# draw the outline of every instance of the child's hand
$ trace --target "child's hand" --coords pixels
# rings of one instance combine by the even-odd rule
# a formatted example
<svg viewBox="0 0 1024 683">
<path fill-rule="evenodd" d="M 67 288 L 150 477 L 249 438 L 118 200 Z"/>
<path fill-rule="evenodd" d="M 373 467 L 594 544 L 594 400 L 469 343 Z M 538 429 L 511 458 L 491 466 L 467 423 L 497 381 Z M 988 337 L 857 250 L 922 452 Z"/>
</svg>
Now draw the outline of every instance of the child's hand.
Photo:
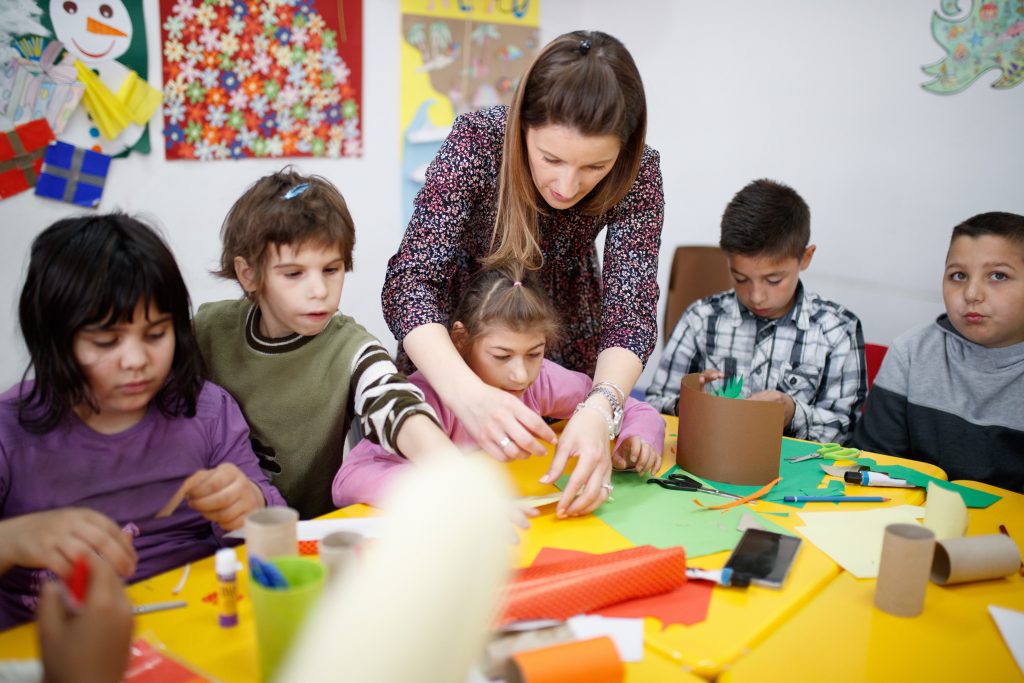
<svg viewBox="0 0 1024 683">
<path fill-rule="evenodd" d="M 701 388 L 707 383 L 713 381 L 724 379 L 725 375 L 722 371 L 714 369 L 709 369 L 701 372 L 698 378 L 699 384 Z"/>
<path fill-rule="evenodd" d="M 656 451 L 639 436 L 632 436 L 620 445 L 613 456 L 612 462 L 615 469 L 623 470 L 631 469 L 641 474 L 654 473 L 661 467 L 661 453 Z"/>
<path fill-rule="evenodd" d="M 86 508 L 63 508 L 8 518 L 0 524 L 0 567 L 15 565 L 30 568 L 47 569 L 63 577 L 69 576 L 75 557 L 98 555 L 104 559 L 123 577 L 130 577 L 136 570 L 137 556 L 129 535 L 123 532 L 111 519 L 100 513 Z"/>
<path fill-rule="evenodd" d="M 530 529 L 530 519 L 539 516 L 539 510 L 531 506 L 514 504 L 512 508 L 512 514 L 511 518 L 514 525 L 524 530 Z M 512 543 L 519 544 L 519 538 L 518 534 L 513 529 L 512 536 Z"/>
<path fill-rule="evenodd" d="M 610 496 L 612 464 L 609 449 L 608 424 L 598 411 L 587 409 L 578 411 L 569 421 L 561 435 L 549 470 L 541 479 L 541 483 L 552 483 L 560 477 L 569 457 L 577 456 L 577 462 L 557 506 L 557 516 L 562 518 L 587 514 L 601 505 Z"/>
<path fill-rule="evenodd" d="M 37 613 L 40 648 L 46 681 L 50 683 L 80 682 L 93 683 L 111 683 L 121 680 L 128 662 L 132 625 L 132 611 L 121 581 L 107 563 L 85 555 L 90 568 L 86 599 L 74 614 L 67 610 L 63 596 L 63 590 L 58 582 L 49 582 L 42 587 Z"/>
<path fill-rule="evenodd" d="M 794 416 L 795 408 L 794 400 L 788 395 L 778 391 L 770 390 L 764 390 L 751 395 L 748 400 L 766 401 L 779 403 L 784 406 L 785 411 L 783 424 L 784 428 L 790 424 Z"/>
<path fill-rule="evenodd" d="M 262 492 L 256 484 L 249 479 L 233 463 L 223 463 L 212 470 L 200 470 L 189 477 L 185 484 L 189 506 L 228 532 L 242 527 L 246 516 L 250 511 L 266 506 Z"/>
</svg>

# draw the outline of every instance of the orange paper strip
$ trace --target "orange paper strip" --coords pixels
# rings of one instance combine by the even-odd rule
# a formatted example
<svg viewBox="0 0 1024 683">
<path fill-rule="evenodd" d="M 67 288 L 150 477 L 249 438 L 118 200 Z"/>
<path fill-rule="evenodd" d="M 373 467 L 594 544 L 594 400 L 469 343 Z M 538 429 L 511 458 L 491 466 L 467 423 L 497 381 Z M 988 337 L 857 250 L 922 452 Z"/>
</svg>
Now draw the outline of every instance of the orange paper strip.
<svg viewBox="0 0 1024 683">
<path fill-rule="evenodd" d="M 692 501 L 700 507 L 710 510 L 725 510 L 757 499 L 767 494 L 782 478 L 780 477 L 749 495 L 739 499 L 723 504 L 712 506 L 706 506 L 696 499 Z"/>
<path fill-rule="evenodd" d="M 613 641 L 606 636 L 582 641 L 575 641 L 517 653 L 510 660 L 504 676 L 507 683 L 562 683 L 566 681 L 586 681 L 590 683 L 621 683 L 624 679 L 624 667 Z"/>
<path fill-rule="evenodd" d="M 611 553 L 578 557 L 570 560 L 521 569 L 506 590 L 506 609 L 499 623 L 533 619 L 564 619 L 628 600 L 667 593 L 685 583 L 685 550 L 681 547 L 659 549 L 652 546 L 641 546 Z"/>
</svg>

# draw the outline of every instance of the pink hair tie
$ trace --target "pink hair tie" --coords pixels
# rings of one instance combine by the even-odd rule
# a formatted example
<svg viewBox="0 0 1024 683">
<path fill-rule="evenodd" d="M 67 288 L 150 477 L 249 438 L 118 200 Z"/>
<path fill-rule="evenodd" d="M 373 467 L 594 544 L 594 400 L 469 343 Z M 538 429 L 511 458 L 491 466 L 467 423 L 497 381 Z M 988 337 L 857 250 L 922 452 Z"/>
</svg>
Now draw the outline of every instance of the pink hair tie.
<svg viewBox="0 0 1024 683">
<path fill-rule="evenodd" d="M 513 284 L 514 287 L 520 287 L 522 286 L 522 282 L 518 280 L 515 280 Z"/>
</svg>

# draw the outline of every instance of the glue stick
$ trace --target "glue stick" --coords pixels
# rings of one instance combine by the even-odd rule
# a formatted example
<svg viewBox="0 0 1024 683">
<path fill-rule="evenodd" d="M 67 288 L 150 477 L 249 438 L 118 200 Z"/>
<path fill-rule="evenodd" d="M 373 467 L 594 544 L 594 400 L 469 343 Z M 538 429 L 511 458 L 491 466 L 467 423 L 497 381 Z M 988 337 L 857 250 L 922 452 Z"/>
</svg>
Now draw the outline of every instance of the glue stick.
<svg viewBox="0 0 1024 683">
<path fill-rule="evenodd" d="M 224 548 L 217 551 L 215 558 L 215 571 L 218 583 L 218 595 L 219 625 L 224 628 L 235 627 L 238 621 L 237 606 L 237 582 L 236 577 L 238 565 L 237 555 L 233 548 Z"/>
</svg>

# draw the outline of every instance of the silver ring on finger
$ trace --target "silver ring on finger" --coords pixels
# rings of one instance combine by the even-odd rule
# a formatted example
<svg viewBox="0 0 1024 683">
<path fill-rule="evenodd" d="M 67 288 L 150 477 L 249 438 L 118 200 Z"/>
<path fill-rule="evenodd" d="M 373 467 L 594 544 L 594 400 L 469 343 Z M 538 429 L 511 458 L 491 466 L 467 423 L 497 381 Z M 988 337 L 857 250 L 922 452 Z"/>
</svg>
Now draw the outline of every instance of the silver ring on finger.
<svg viewBox="0 0 1024 683">
<path fill-rule="evenodd" d="M 503 437 L 497 444 L 503 449 L 507 448 L 511 443 L 511 439 L 507 436 Z"/>
</svg>

